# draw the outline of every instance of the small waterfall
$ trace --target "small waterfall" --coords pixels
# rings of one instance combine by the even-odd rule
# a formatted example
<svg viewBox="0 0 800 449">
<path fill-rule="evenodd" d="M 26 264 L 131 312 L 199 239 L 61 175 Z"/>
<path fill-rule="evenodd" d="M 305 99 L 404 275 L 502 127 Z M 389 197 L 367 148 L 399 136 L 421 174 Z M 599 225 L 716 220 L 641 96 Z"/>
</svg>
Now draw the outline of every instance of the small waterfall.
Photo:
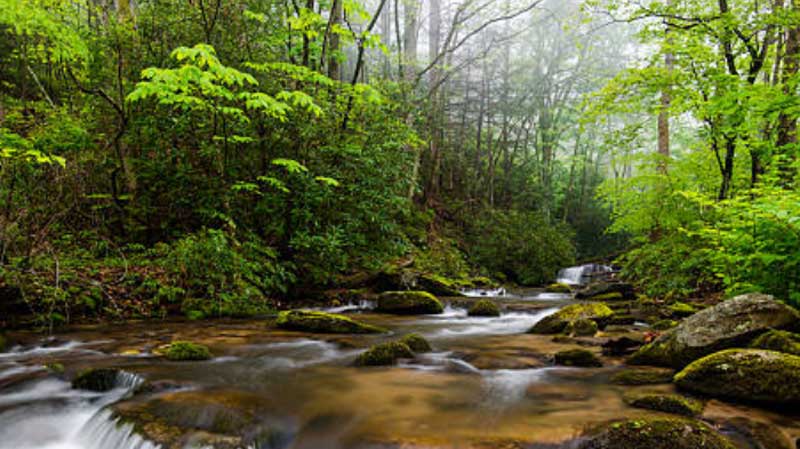
<svg viewBox="0 0 800 449">
<path fill-rule="evenodd" d="M 608 273 L 613 272 L 612 268 L 608 266 L 599 264 L 588 264 L 584 265 L 566 268 L 559 271 L 556 282 L 571 285 L 584 285 L 590 282 L 594 277 Z"/>
<path fill-rule="evenodd" d="M 76 438 L 79 447 L 85 449 L 159 449 L 160 446 L 146 440 L 135 433 L 132 425 L 120 423 L 118 419 L 113 418 L 111 411 L 103 409 L 94 414 L 86 424 L 81 429 Z"/>
</svg>

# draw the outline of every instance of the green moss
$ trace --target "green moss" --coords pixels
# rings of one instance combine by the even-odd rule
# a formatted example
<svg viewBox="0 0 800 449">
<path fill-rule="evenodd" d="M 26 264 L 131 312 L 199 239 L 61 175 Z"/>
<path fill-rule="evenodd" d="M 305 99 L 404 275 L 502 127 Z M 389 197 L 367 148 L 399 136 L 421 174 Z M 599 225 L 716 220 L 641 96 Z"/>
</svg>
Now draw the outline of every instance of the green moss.
<svg viewBox="0 0 800 449">
<path fill-rule="evenodd" d="M 419 286 L 424 290 L 432 294 L 447 297 L 454 297 L 463 296 L 460 289 L 467 283 L 435 274 L 422 274 L 418 280 Z"/>
<path fill-rule="evenodd" d="M 112 368 L 103 368 L 101 369 L 91 369 L 83 371 L 72 381 L 72 388 L 97 392 L 108 392 L 116 387 L 118 375 L 121 370 Z"/>
<path fill-rule="evenodd" d="M 611 383 L 622 385 L 629 385 L 633 386 L 640 385 L 650 385 L 671 383 L 674 376 L 674 371 L 666 369 L 658 369 L 642 368 L 640 369 L 626 369 L 615 374 L 610 378 Z"/>
<path fill-rule="evenodd" d="M 751 343 L 750 347 L 754 349 L 763 349 L 781 352 L 800 356 L 800 335 L 785 331 L 779 331 L 773 330 L 760 336 Z"/>
<path fill-rule="evenodd" d="M 669 305 L 668 309 L 673 316 L 681 317 L 685 317 L 690 316 L 696 313 L 697 309 L 691 305 L 681 302 L 676 302 Z"/>
<path fill-rule="evenodd" d="M 565 330 L 570 323 L 579 320 L 593 320 L 602 328 L 615 313 L 604 303 L 582 303 L 580 304 L 572 304 L 563 308 L 552 315 L 546 317 L 534 325 L 529 331 L 529 333 L 544 334 L 555 334 L 560 333 Z"/>
<path fill-rule="evenodd" d="M 403 315 L 428 314 L 441 314 L 444 310 L 442 303 L 434 296 L 430 293 L 418 291 L 406 291 L 402 292 L 388 292 L 381 294 L 378 298 L 377 311 L 387 313 Z"/>
<path fill-rule="evenodd" d="M 45 369 L 46 369 L 51 373 L 59 376 L 64 374 L 65 372 L 65 368 L 63 364 L 56 362 L 51 362 L 44 365 Z"/>
<path fill-rule="evenodd" d="M 579 367 L 601 367 L 603 366 L 602 362 L 595 354 L 590 351 L 582 349 L 576 349 L 572 350 L 567 350 L 556 353 L 554 358 L 556 365 Z"/>
<path fill-rule="evenodd" d="M 165 355 L 168 360 L 177 361 L 195 361 L 208 360 L 212 358 L 212 355 L 210 351 L 206 346 L 190 342 L 182 341 L 176 341 L 171 343 L 165 352 Z"/>
<path fill-rule="evenodd" d="M 365 352 L 359 355 L 355 362 L 356 366 L 381 366 L 392 365 L 396 363 L 399 358 L 414 358 L 414 353 L 407 344 L 399 342 L 389 342 L 376 345 L 370 348 Z"/>
<path fill-rule="evenodd" d="M 489 278 L 484 276 L 473 277 L 470 281 L 470 286 L 477 287 L 492 287 L 497 286 L 496 282 Z"/>
<path fill-rule="evenodd" d="M 595 301 L 618 301 L 624 299 L 624 295 L 619 292 L 608 292 L 610 293 L 605 293 L 594 296 L 587 298 L 588 300 Z"/>
<path fill-rule="evenodd" d="M 342 315 L 322 312 L 301 310 L 294 310 L 281 312 L 276 320 L 276 324 L 279 328 L 298 331 L 316 333 L 345 334 L 358 334 L 381 333 L 386 332 L 385 329 L 363 323 Z"/>
<path fill-rule="evenodd" d="M 499 307 L 493 302 L 488 300 L 480 300 L 476 302 L 469 308 L 468 313 L 469 316 L 490 317 L 496 317 L 501 315 L 501 311 Z"/>
<path fill-rule="evenodd" d="M 718 352 L 694 361 L 675 376 L 674 381 L 679 387 L 688 391 L 716 397 L 752 402 L 782 405 L 800 405 L 800 356 L 786 354 L 774 351 L 753 349 L 732 349 Z"/>
<path fill-rule="evenodd" d="M 702 402 L 679 395 L 675 394 L 629 394 L 624 399 L 626 403 L 633 407 L 657 411 L 691 417 L 696 417 L 702 413 L 704 406 Z"/>
<path fill-rule="evenodd" d="M 418 334 L 407 334 L 398 341 L 408 346 L 413 352 L 418 353 L 430 352 L 432 349 L 429 343 L 425 338 Z"/>
<path fill-rule="evenodd" d="M 705 424 L 696 420 L 684 418 L 669 418 L 656 417 L 628 420 L 609 424 L 597 434 L 590 437 L 580 445 L 578 449 L 644 449 L 735 449 L 734 444 Z"/>
<path fill-rule="evenodd" d="M 558 293 L 569 294 L 572 292 L 572 288 L 568 285 L 563 283 L 556 283 L 548 285 L 545 289 L 545 291 L 551 293 Z"/>
<path fill-rule="evenodd" d="M 599 328 L 596 322 L 592 320 L 585 319 L 581 319 L 569 323 L 565 329 L 564 333 L 568 335 L 575 336 L 593 336 L 597 333 Z"/>
<path fill-rule="evenodd" d="M 668 330 L 673 328 L 679 325 L 679 322 L 672 320 L 660 320 L 652 324 L 651 328 L 655 330 L 662 331 Z"/>
</svg>

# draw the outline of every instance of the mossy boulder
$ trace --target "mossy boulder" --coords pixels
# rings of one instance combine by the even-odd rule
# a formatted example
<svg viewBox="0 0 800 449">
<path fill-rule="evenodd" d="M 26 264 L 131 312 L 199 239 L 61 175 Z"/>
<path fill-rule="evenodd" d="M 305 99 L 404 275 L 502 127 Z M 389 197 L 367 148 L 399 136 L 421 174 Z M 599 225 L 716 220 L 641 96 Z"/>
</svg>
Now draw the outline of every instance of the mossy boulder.
<svg viewBox="0 0 800 449">
<path fill-rule="evenodd" d="M 301 310 L 282 311 L 278 316 L 276 326 L 283 329 L 315 333 L 342 334 L 361 334 L 382 333 L 387 330 L 361 322 L 342 315 L 322 312 Z"/>
<path fill-rule="evenodd" d="M 428 292 L 434 295 L 448 297 L 456 297 L 465 296 L 461 293 L 461 289 L 464 285 L 464 282 L 438 275 L 430 274 L 421 274 L 417 280 L 417 287 L 421 290 Z"/>
<path fill-rule="evenodd" d="M 544 290 L 549 293 L 572 294 L 572 289 L 568 284 L 562 283 L 555 283 L 547 286 Z"/>
<path fill-rule="evenodd" d="M 119 375 L 122 371 L 115 368 L 99 368 L 97 369 L 89 369 L 80 373 L 72 381 L 72 388 L 76 389 L 85 390 L 96 392 L 107 392 L 117 387 Z"/>
<path fill-rule="evenodd" d="M 669 369 L 651 368 L 632 368 L 630 369 L 625 369 L 616 373 L 611 377 L 610 382 L 619 385 L 633 386 L 648 385 L 667 384 L 672 382 L 675 372 Z"/>
<path fill-rule="evenodd" d="M 597 333 L 599 329 L 598 325 L 595 321 L 586 319 L 581 319 L 569 323 L 565 329 L 564 333 L 571 336 L 593 336 Z"/>
<path fill-rule="evenodd" d="M 650 418 L 633 419 L 609 424 L 598 433 L 589 437 L 580 445 L 578 449 L 726 449 L 735 449 L 734 444 L 705 424 L 696 420 L 684 418 L 671 418 L 654 417 Z"/>
<path fill-rule="evenodd" d="M 469 308 L 468 313 L 469 316 L 482 317 L 497 317 L 501 315 L 501 311 L 499 307 L 493 302 L 488 300 L 480 300 L 476 302 Z"/>
<path fill-rule="evenodd" d="M 800 335 L 789 332 L 774 330 L 761 335 L 751 343 L 750 348 L 770 350 L 800 356 Z"/>
<path fill-rule="evenodd" d="M 754 349 L 732 349 L 719 352 L 699 359 L 689 365 L 675 376 L 674 381 L 682 389 L 692 392 L 721 398 L 778 405 L 800 405 L 800 356 L 786 354 L 774 351 Z"/>
<path fill-rule="evenodd" d="M 667 309 L 672 316 L 680 318 L 686 317 L 690 316 L 694 314 L 698 311 L 695 307 L 689 304 L 682 302 L 678 301 L 669 305 Z"/>
<path fill-rule="evenodd" d="M 699 312 L 685 319 L 680 325 L 664 334 L 651 343 L 643 347 L 628 360 L 629 364 L 671 367 L 679 369 L 702 357 L 724 349 L 747 346 L 753 339 L 772 329 L 791 329 L 800 325 L 800 313 L 789 306 L 775 300 L 772 296 L 760 294 L 749 294 L 733 298 Z"/>
<path fill-rule="evenodd" d="M 576 367 L 602 367 L 603 365 L 602 361 L 592 352 L 584 349 L 573 349 L 559 352 L 555 354 L 554 359 L 556 365 Z"/>
<path fill-rule="evenodd" d="M 402 292 L 387 292 L 379 295 L 377 303 L 377 311 L 385 313 L 404 315 L 431 314 L 439 314 L 443 313 L 444 309 L 443 305 L 436 297 L 429 293 L 420 291 L 404 291 Z"/>
<path fill-rule="evenodd" d="M 690 417 L 695 417 L 700 415 L 705 405 L 700 401 L 675 394 L 639 393 L 625 395 L 624 399 L 627 404 L 633 407 L 645 409 Z"/>
<path fill-rule="evenodd" d="M 401 338 L 398 342 L 405 344 L 415 353 L 421 353 L 430 352 L 432 348 L 428 341 L 425 338 L 418 334 L 408 334 Z"/>
<path fill-rule="evenodd" d="M 185 341 L 175 341 L 169 345 L 165 352 L 165 356 L 168 360 L 175 361 L 200 361 L 212 359 L 212 354 L 209 349 L 209 348 L 203 345 Z"/>
<path fill-rule="evenodd" d="M 610 282 L 600 281 L 592 283 L 577 291 L 574 296 L 579 299 L 598 301 L 607 300 L 632 300 L 636 298 L 635 291 L 631 284 L 620 282 Z"/>
<path fill-rule="evenodd" d="M 606 323 L 608 319 L 614 315 L 613 311 L 604 303 L 586 303 L 584 304 L 572 304 L 565 307 L 555 313 L 544 318 L 534 325 L 529 331 L 529 333 L 540 334 L 557 334 L 563 332 L 570 323 L 581 320 L 590 320 L 595 321 L 601 328 Z"/>
<path fill-rule="evenodd" d="M 356 366 L 383 366 L 394 365 L 400 358 L 414 358 L 414 352 L 407 344 L 400 342 L 388 342 L 373 346 L 363 353 L 358 356 L 355 362 Z"/>
<path fill-rule="evenodd" d="M 658 331 L 664 331 L 672 329 L 676 327 L 680 324 L 678 321 L 666 319 L 657 321 L 651 325 L 651 328 Z"/>
</svg>

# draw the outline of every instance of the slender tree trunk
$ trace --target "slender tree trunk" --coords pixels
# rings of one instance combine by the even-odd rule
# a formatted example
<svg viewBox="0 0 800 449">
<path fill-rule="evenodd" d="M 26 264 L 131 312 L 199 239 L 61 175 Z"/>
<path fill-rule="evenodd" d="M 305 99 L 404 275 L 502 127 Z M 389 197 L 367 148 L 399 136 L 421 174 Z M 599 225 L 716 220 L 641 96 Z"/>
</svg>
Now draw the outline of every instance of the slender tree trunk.
<svg viewBox="0 0 800 449">
<path fill-rule="evenodd" d="M 327 39 L 329 44 L 328 53 L 328 77 L 334 80 L 341 80 L 341 69 L 339 61 L 340 41 L 340 35 L 334 29 L 342 26 L 343 20 L 343 0 L 334 0 L 331 9 L 331 16 L 329 21 L 330 25 Z"/>
<path fill-rule="evenodd" d="M 787 186 L 792 185 L 796 173 L 792 168 L 797 152 L 797 115 L 783 111 L 779 117 L 777 142 L 776 143 L 781 157 L 779 168 L 782 183 Z M 795 78 L 800 67 L 800 27 L 795 27 L 788 30 L 785 36 L 785 55 L 783 59 L 783 68 L 781 76 L 781 81 L 784 87 L 784 92 L 789 96 L 795 91 L 796 85 Z M 800 12 L 800 0 L 790 0 L 792 9 Z"/>
<path fill-rule="evenodd" d="M 659 166 L 659 172 L 666 175 L 668 168 L 668 163 L 670 156 L 670 122 L 669 111 L 672 100 L 671 90 L 668 85 L 662 90 L 661 101 L 661 110 L 658 117 L 658 152 L 660 156 Z M 670 34 L 669 24 L 667 23 L 665 33 L 665 43 L 667 47 L 665 54 L 665 67 L 667 76 L 671 75 L 674 69 L 674 56 L 671 50 L 672 41 Z M 668 0 L 667 4 L 671 6 L 675 0 Z"/>
</svg>

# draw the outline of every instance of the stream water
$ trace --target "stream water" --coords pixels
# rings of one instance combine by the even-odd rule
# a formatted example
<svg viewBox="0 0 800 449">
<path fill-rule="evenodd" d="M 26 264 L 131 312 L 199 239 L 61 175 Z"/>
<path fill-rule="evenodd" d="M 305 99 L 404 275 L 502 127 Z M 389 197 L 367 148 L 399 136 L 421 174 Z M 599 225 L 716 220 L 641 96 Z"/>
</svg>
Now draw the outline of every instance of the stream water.
<svg viewBox="0 0 800 449">
<path fill-rule="evenodd" d="M 262 321 L 243 321 L 135 323 L 123 326 L 78 328 L 45 341 L 32 334 L 14 335 L 26 344 L 0 356 L 0 449 L 154 449 L 159 447 L 138 435 L 127 421 L 142 423 L 145 434 L 160 435 L 174 443 L 169 447 L 237 447 L 288 449 L 447 448 L 556 448 L 580 435 L 585 428 L 614 419 L 639 416 L 645 412 L 625 406 L 621 396 L 626 389 L 608 384 L 608 377 L 619 368 L 621 361 L 609 359 L 606 367 L 595 369 L 558 368 L 549 365 L 547 356 L 559 350 L 577 347 L 575 342 L 557 343 L 550 337 L 524 334 L 530 326 L 570 301 L 569 296 L 524 292 L 489 292 L 508 310 L 499 318 L 470 318 L 456 300 L 439 316 L 397 317 L 372 313 L 369 302 L 334 309 L 391 329 L 392 336 L 320 336 L 267 329 Z M 369 345 L 413 332 L 425 335 L 435 350 L 394 367 L 361 369 L 350 366 L 355 357 Z M 120 367 L 128 374 L 118 376 L 116 389 L 102 394 L 72 390 L 66 379 L 87 367 Z M 705 410 L 710 419 L 725 420 L 742 416 L 780 426 L 785 432 L 800 437 L 796 420 L 749 408 L 713 402 Z M 217 357 L 207 362 L 170 362 L 152 355 L 150 350 L 175 338 L 207 344 Z M 68 373 L 63 379 L 42 366 L 61 362 Z M 146 379 L 152 387 L 148 394 L 131 394 Z M 165 428 L 148 427 L 150 422 L 166 423 Z M 670 386 L 648 387 L 667 392 Z"/>
</svg>

